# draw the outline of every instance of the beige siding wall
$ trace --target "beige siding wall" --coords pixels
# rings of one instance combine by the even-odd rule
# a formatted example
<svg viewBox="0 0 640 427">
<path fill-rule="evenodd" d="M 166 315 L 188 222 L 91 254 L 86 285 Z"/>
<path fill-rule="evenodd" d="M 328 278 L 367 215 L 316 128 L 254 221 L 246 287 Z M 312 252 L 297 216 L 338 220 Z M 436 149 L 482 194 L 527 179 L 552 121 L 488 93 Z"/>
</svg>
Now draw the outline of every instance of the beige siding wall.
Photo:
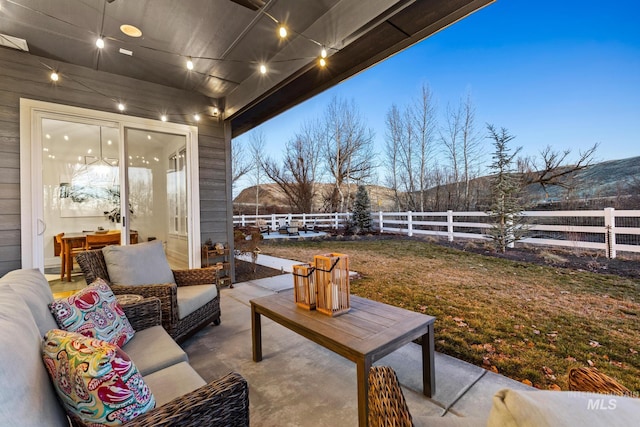
<svg viewBox="0 0 640 427">
<path fill-rule="evenodd" d="M 20 222 L 20 120 L 19 113 L 20 97 L 110 112 L 117 112 L 114 99 L 122 99 L 127 105 L 126 115 L 158 120 L 163 110 L 183 115 L 169 117 L 171 122 L 198 125 L 200 166 L 201 240 L 210 238 L 214 241 L 229 241 L 231 226 L 229 169 L 226 162 L 229 157 L 229 143 L 225 138 L 223 123 L 205 115 L 199 124 L 191 119 L 193 112 L 207 110 L 212 104 L 208 98 L 200 94 L 65 64 L 0 47 L 0 275 L 21 267 Z M 61 75 L 60 81 L 55 85 L 50 82 L 48 69 L 43 64 L 57 68 Z"/>
</svg>

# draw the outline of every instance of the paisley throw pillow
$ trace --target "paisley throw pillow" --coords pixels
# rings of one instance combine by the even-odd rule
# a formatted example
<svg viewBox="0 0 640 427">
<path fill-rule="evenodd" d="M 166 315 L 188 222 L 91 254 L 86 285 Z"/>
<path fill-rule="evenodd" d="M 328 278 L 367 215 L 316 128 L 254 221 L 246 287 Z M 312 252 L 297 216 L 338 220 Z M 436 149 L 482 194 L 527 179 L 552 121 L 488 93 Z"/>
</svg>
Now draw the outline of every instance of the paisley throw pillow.
<svg viewBox="0 0 640 427">
<path fill-rule="evenodd" d="M 42 346 L 43 360 L 58 395 L 69 415 L 84 425 L 95 425 L 116 426 L 125 423 L 155 407 L 155 399 L 134 364 L 120 347 L 106 342 L 76 333 L 54 329 L 46 333 Z"/>
<path fill-rule="evenodd" d="M 83 335 L 103 340 L 120 347 L 124 346 L 134 335 L 134 331 L 111 289 L 104 280 L 99 279 L 70 297 L 56 300 L 50 305 L 50 309 L 60 328 L 68 331 L 77 332 Z"/>
</svg>

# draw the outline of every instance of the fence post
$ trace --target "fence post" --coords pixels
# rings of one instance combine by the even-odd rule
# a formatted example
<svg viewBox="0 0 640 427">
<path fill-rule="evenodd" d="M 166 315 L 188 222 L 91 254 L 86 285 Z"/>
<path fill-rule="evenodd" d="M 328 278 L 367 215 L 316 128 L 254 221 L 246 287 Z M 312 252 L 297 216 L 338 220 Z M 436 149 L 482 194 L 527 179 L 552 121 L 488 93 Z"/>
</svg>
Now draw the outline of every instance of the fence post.
<svg viewBox="0 0 640 427">
<path fill-rule="evenodd" d="M 245 219 L 245 214 L 242 214 L 241 217 L 241 224 L 243 227 L 246 226 Z"/>
<path fill-rule="evenodd" d="M 451 210 L 447 210 L 447 231 L 448 241 L 452 242 L 454 239 L 453 217 L 453 211 Z"/>
<path fill-rule="evenodd" d="M 380 210 L 378 214 L 379 218 L 379 229 L 381 234 L 382 234 L 384 230 L 383 229 L 383 212 L 381 211 Z"/>
<path fill-rule="evenodd" d="M 338 229 L 339 227 L 339 214 L 340 213 L 336 212 L 334 214 L 334 229 Z"/>
<path fill-rule="evenodd" d="M 412 215 L 412 211 L 407 211 L 407 225 L 408 229 L 407 234 L 410 238 L 411 237 L 413 236 L 413 230 Z"/>
<path fill-rule="evenodd" d="M 278 229 L 276 223 L 276 214 L 274 213 L 272 214 L 271 223 L 271 230 L 274 231 Z"/>
<path fill-rule="evenodd" d="M 606 254 L 607 258 L 612 259 L 616 258 L 616 244 L 615 221 L 615 208 L 605 208 L 604 211 L 605 236 Z"/>
<path fill-rule="evenodd" d="M 306 213 L 302 213 L 302 224 L 303 228 L 306 227 Z"/>
</svg>

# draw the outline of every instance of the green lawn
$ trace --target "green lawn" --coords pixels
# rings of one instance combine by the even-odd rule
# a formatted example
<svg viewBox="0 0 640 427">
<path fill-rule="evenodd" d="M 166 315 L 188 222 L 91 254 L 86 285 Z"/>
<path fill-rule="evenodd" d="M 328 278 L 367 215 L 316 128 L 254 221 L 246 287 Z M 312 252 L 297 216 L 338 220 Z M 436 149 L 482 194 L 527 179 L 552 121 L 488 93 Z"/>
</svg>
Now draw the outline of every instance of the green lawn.
<svg viewBox="0 0 640 427">
<path fill-rule="evenodd" d="M 351 293 L 434 316 L 436 350 L 540 388 L 567 389 L 567 372 L 570 367 L 591 365 L 617 379 L 632 391 L 640 391 L 640 281 L 612 276 L 512 261 L 451 249 L 427 242 L 398 238 L 389 240 L 298 241 L 286 242 L 261 241 L 262 253 L 307 262 L 312 260 L 314 254 L 337 252 L 349 255 L 351 270 L 361 273 L 362 278 L 351 282 Z"/>
</svg>

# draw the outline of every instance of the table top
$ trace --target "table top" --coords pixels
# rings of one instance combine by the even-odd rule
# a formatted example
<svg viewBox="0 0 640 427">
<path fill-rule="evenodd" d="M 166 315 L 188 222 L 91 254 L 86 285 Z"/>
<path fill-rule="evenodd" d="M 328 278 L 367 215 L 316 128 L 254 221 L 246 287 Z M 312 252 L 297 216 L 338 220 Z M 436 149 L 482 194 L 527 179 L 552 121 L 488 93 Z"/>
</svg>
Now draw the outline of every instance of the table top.
<svg viewBox="0 0 640 427">
<path fill-rule="evenodd" d="M 66 240 L 83 239 L 88 235 L 103 235 L 120 234 L 121 230 L 107 230 L 99 232 L 94 231 L 86 232 L 76 232 L 64 233 L 61 237 L 62 240 Z M 130 231 L 130 235 L 136 235 L 138 231 Z"/>
<path fill-rule="evenodd" d="M 328 316 L 315 310 L 307 310 L 294 303 L 293 290 L 250 300 L 252 307 L 256 312 L 264 315 L 308 338 L 352 360 L 364 357 L 372 357 L 376 360 L 392 351 L 406 341 L 407 337 L 417 338 L 427 333 L 428 327 L 434 323 L 435 317 L 422 314 L 352 295 L 350 297 L 351 307 L 348 312 L 335 317 Z"/>
</svg>

